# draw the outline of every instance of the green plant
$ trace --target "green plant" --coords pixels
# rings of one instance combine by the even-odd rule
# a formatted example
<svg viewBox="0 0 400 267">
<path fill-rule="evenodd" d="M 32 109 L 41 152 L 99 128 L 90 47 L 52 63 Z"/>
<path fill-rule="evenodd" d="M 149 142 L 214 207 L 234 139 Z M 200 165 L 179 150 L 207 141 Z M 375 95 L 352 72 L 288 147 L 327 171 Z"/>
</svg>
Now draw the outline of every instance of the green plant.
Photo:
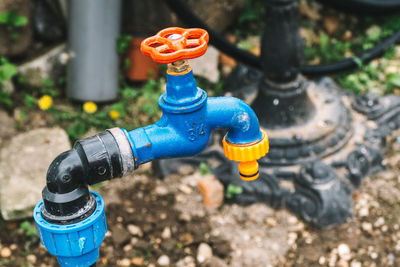
<svg viewBox="0 0 400 267">
<path fill-rule="evenodd" d="M 151 121 L 155 121 L 159 117 L 160 111 L 157 104 L 159 97 L 162 93 L 161 88 L 161 83 L 158 81 L 151 79 L 149 79 L 145 85 L 143 87 L 140 92 L 141 92 L 140 101 L 141 107 L 140 105 L 140 110 L 148 116 L 150 117 Z"/>
<path fill-rule="evenodd" d="M 117 37 L 117 49 L 118 53 L 123 54 L 125 54 L 128 50 L 130 48 L 131 42 L 132 37 L 130 35 L 122 34 Z"/>
<path fill-rule="evenodd" d="M 385 91 L 385 93 L 392 93 L 395 87 L 396 88 L 400 88 L 400 74 L 398 73 L 394 74 L 389 74 L 387 77 L 387 85 Z"/>
<path fill-rule="evenodd" d="M 24 103 L 25 107 L 30 108 L 32 108 L 36 106 L 36 98 L 28 94 L 25 94 L 24 99 Z"/>
<path fill-rule="evenodd" d="M 231 199 L 232 198 L 234 194 L 241 194 L 243 193 L 243 189 L 242 187 L 231 184 L 229 184 L 227 188 L 225 194 L 225 196 L 227 199 Z"/>
<path fill-rule="evenodd" d="M 52 97 L 56 97 L 58 94 L 57 90 L 56 90 L 54 82 L 49 78 L 44 78 L 42 81 L 43 88 L 42 86 L 41 90 L 41 94 L 43 95 L 46 94 L 51 96 Z M 63 80 L 60 80 L 63 78 L 60 78 L 59 83 L 63 83 Z"/>
<path fill-rule="evenodd" d="M 91 186 L 91 190 L 96 191 L 94 192 L 98 192 L 100 189 L 101 188 L 107 184 L 108 184 L 109 181 L 105 181 L 92 185 Z"/>
<path fill-rule="evenodd" d="M 12 10 L 8 12 L 0 12 L 0 24 L 1 24 L 5 25 L 7 30 L 10 34 L 10 37 L 15 40 L 19 37 L 19 34 L 15 32 L 15 28 L 20 27 L 26 26 L 28 24 L 28 20 L 26 16 L 16 14 L 15 10 Z"/>
<path fill-rule="evenodd" d="M 11 92 L 9 91 L 4 90 L 4 83 L 5 83 L 9 81 L 17 74 L 18 70 L 16 66 L 8 61 L 5 57 L 0 57 L 0 104 L 3 104 L 8 107 L 11 107 L 13 103 L 12 104 L 11 96 Z"/>
<path fill-rule="evenodd" d="M 244 37 L 253 34 L 259 34 L 262 30 L 263 25 L 264 7 L 264 0 L 246 0 L 243 10 L 238 18 L 235 28 L 235 35 L 240 37 Z"/>
<path fill-rule="evenodd" d="M 28 237 L 32 239 L 33 238 L 37 237 L 38 235 L 36 230 L 32 223 L 31 223 L 28 221 L 23 221 L 19 226 L 19 232 L 24 234 Z"/>
<path fill-rule="evenodd" d="M 209 167 L 205 162 L 201 162 L 199 166 L 200 174 L 203 175 L 211 174 L 212 173 Z"/>
</svg>

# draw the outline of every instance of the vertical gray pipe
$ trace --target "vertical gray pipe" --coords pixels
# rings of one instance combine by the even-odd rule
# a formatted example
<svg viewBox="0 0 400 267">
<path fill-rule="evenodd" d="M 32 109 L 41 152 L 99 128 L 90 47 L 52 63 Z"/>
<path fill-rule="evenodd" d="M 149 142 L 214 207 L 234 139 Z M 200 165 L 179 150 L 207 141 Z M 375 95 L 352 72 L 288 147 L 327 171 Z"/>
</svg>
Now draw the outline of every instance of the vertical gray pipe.
<svg viewBox="0 0 400 267">
<path fill-rule="evenodd" d="M 70 0 L 68 13 L 69 19 L 69 34 L 68 49 L 71 56 L 68 68 L 68 97 L 80 101 L 85 101 L 104 102 L 116 99 L 118 94 L 118 66 L 117 39 L 120 29 L 121 0 Z"/>
</svg>

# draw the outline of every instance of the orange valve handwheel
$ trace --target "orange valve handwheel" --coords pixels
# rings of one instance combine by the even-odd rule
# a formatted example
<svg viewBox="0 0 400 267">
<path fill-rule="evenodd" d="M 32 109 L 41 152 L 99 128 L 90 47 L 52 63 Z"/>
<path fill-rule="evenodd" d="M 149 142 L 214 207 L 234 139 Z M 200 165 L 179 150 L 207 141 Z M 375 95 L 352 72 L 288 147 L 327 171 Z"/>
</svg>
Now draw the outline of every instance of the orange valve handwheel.
<svg viewBox="0 0 400 267">
<path fill-rule="evenodd" d="M 165 64 L 174 62 L 179 60 L 196 58 L 202 55 L 206 52 L 209 39 L 207 31 L 197 28 L 185 29 L 177 27 L 171 27 L 159 31 L 157 34 L 142 41 L 141 46 L 141 50 L 144 55 L 149 56 L 156 62 Z"/>
</svg>

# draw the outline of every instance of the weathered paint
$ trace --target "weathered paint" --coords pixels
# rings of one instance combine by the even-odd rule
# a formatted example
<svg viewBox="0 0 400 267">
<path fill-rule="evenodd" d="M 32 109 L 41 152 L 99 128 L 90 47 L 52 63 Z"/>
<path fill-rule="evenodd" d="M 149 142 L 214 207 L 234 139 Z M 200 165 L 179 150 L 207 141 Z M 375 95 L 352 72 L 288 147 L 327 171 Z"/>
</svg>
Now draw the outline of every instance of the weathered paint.
<svg viewBox="0 0 400 267">
<path fill-rule="evenodd" d="M 159 105 L 163 112 L 161 119 L 157 123 L 128 132 L 123 129 L 130 143 L 135 159 L 136 166 L 150 161 L 156 159 L 189 156 L 199 153 L 206 147 L 212 130 L 220 128 L 229 130 L 226 137 L 229 142 L 235 144 L 244 144 L 253 143 L 261 140 L 262 136 L 258 120 L 253 110 L 244 101 L 231 97 L 216 97 L 208 98 L 206 92 L 198 87 L 191 71 L 183 75 L 173 75 L 167 74 L 167 81 L 166 92 L 159 98 Z"/>
</svg>

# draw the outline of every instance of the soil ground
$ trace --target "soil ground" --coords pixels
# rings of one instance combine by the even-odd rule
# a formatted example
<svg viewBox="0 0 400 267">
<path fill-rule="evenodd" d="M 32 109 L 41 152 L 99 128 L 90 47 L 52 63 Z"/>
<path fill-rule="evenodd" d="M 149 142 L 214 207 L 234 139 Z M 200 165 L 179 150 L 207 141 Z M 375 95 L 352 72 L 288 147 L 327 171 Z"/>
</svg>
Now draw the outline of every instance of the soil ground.
<svg viewBox="0 0 400 267">
<path fill-rule="evenodd" d="M 213 254 L 220 264 L 224 263 L 229 266 L 400 266 L 400 193 L 399 178 L 400 146 L 394 137 L 389 144 L 390 150 L 385 161 L 388 169 L 366 180 L 354 199 L 355 215 L 351 221 L 343 225 L 327 229 L 316 229 L 305 225 L 286 211 L 275 211 L 262 204 L 257 204 L 246 207 L 225 204 L 216 211 L 203 206 L 201 197 L 195 185 L 201 175 L 197 172 L 184 175 L 174 175 L 163 180 L 158 179 L 152 175 L 149 166 L 130 177 L 115 180 L 105 184 L 98 190 L 105 199 L 109 231 L 100 250 L 101 256 L 96 266 L 158 266 L 157 261 L 161 255 L 167 255 L 172 266 L 201 266 L 196 260 L 199 243 L 206 243 L 211 246 Z M 18 222 L 2 222 L 0 230 L 0 251 L 7 247 L 12 251 L 8 258 L 0 258 L 0 266 L 56 266 L 56 259 L 41 246 L 37 237 L 32 238 L 21 232 Z M 398 136 L 398 132 L 392 136 Z"/>
</svg>

